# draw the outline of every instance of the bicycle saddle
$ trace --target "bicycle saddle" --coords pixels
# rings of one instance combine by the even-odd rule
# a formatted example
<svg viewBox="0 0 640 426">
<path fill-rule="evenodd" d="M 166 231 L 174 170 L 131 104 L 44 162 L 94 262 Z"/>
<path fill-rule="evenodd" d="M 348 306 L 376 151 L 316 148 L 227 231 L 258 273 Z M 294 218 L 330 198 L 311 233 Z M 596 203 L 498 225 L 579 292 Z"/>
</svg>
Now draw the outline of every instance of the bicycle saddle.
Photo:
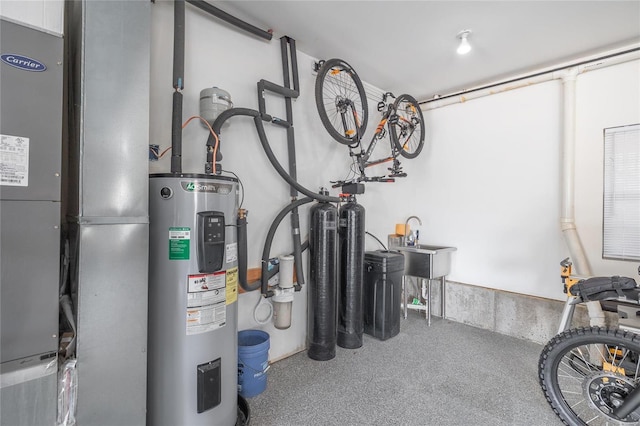
<svg viewBox="0 0 640 426">
<path fill-rule="evenodd" d="M 636 281 L 632 278 L 626 277 L 614 276 L 612 277 L 595 277 L 582 280 L 572 286 L 570 290 L 573 295 L 579 297 L 584 301 L 599 301 L 611 299 L 629 299 L 640 303 L 640 288 L 637 287 Z"/>
</svg>

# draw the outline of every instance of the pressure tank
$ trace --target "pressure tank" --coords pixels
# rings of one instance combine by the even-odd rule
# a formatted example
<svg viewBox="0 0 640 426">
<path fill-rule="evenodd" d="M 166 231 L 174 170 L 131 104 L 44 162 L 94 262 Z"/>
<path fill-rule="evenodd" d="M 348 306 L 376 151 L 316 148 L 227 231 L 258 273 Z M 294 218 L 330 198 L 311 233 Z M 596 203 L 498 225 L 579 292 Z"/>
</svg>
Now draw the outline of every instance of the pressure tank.
<svg viewBox="0 0 640 426">
<path fill-rule="evenodd" d="M 324 202 L 319 202 L 310 209 L 309 257 L 310 261 L 308 292 L 308 328 L 307 333 L 308 355 L 311 359 L 323 361 L 334 358 L 336 352 L 337 310 L 337 209 L 334 205 Z"/>
<path fill-rule="evenodd" d="M 238 252 L 235 228 L 238 208 L 238 182 L 234 178 L 194 174 L 155 174 L 150 176 L 149 198 L 150 242 L 149 263 L 147 425 L 214 425 L 231 426 L 236 424 L 238 403 L 237 388 L 237 314 Z"/>
<path fill-rule="evenodd" d="M 339 212 L 339 225 L 338 229 L 339 247 L 339 286 L 338 309 L 338 325 L 337 344 L 341 347 L 351 349 L 362 347 L 364 326 L 363 317 L 363 279 L 365 232 L 365 208 L 357 203 L 354 195 L 350 195 L 346 203 L 341 206 Z"/>
<path fill-rule="evenodd" d="M 216 118 L 224 111 L 233 107 L 233 104 L 231 100 L 231 95 L 226 91 L 214 86 L 214 87 L 202 89 L 200 93 L 200 100 L 199 104 L 200 116 L 204 118 L 211 126 Z"/>
</svg>

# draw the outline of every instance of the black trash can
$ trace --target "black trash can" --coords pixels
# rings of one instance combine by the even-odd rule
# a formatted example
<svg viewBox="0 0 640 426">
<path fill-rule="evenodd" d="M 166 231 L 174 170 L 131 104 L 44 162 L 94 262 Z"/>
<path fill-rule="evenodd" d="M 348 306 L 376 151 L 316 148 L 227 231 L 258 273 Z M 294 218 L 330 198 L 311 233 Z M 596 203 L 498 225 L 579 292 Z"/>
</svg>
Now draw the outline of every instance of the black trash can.
<svg viewBox="0 0 640 426">
<path fill-rule="evenodd" d="M 386 340 L 398 334 L 400 328 L 402 280 L 404 268 L 404 257 L 400 252 L 378 250 L 366 252 L 364 262 L 364 329 L 365 333 L 381 340 Z"/>
</svg>

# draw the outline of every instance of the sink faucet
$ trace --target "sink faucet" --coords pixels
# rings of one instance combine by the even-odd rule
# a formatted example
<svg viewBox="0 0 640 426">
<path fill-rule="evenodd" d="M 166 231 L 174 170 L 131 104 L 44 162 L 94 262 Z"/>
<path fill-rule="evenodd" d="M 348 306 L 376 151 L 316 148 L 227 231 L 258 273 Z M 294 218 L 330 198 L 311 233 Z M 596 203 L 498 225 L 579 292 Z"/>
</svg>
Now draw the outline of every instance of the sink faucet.
<svg viewBox="0 0 640 426">
<path fill-rule="evenodd" d="M 408 240 L 407 242 L 408 237 L 407 232 L 407 227 L 412 218 L 413 219 L 417 220 L 420 226 L 422 226 L 422 222 L 420 218 L 414 215 L 412 215 L 407 218 L 405 222 L 405 229 L 404 244 L 406 247 Z"/>
</svg>

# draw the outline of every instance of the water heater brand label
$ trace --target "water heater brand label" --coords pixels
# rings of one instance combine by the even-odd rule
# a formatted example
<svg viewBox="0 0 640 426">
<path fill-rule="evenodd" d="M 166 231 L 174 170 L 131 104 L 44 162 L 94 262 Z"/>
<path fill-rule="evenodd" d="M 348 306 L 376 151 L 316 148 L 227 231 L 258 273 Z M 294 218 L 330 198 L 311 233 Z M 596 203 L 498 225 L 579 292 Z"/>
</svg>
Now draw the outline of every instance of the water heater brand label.
<svg viewBox="0 0 640 426">
<path fill-rule="evenodd" d="M 231 193 L 232 185 L 227 184 L 213 183 L 209 182 L 189 181 L 181 181 L 181 185 L 182 189 L 188 192 L 201 192 L 216 193 L 224 195 Z"/>
<path fill-rule="evenodd" d="M 44 64 L 34 59 L 24 56 L 16 54 L 0 54 L 0 60 L 5 63 L 13 67 L 24 70 L 28 71 L 37 72 L 44 72 L 47 68 Z"/>
<path fill-rule="evenodd" d="M 0 185 L 5 186 L 20 186 L 27 187 L 29 174 L 29 138 L 16 136 L 4 135 L 0 135 Z"/>
<path fill-rule="evenodd" d="M 169 227 L 169 260 L 190 260 L 190 227 Z"/>
</svg>

